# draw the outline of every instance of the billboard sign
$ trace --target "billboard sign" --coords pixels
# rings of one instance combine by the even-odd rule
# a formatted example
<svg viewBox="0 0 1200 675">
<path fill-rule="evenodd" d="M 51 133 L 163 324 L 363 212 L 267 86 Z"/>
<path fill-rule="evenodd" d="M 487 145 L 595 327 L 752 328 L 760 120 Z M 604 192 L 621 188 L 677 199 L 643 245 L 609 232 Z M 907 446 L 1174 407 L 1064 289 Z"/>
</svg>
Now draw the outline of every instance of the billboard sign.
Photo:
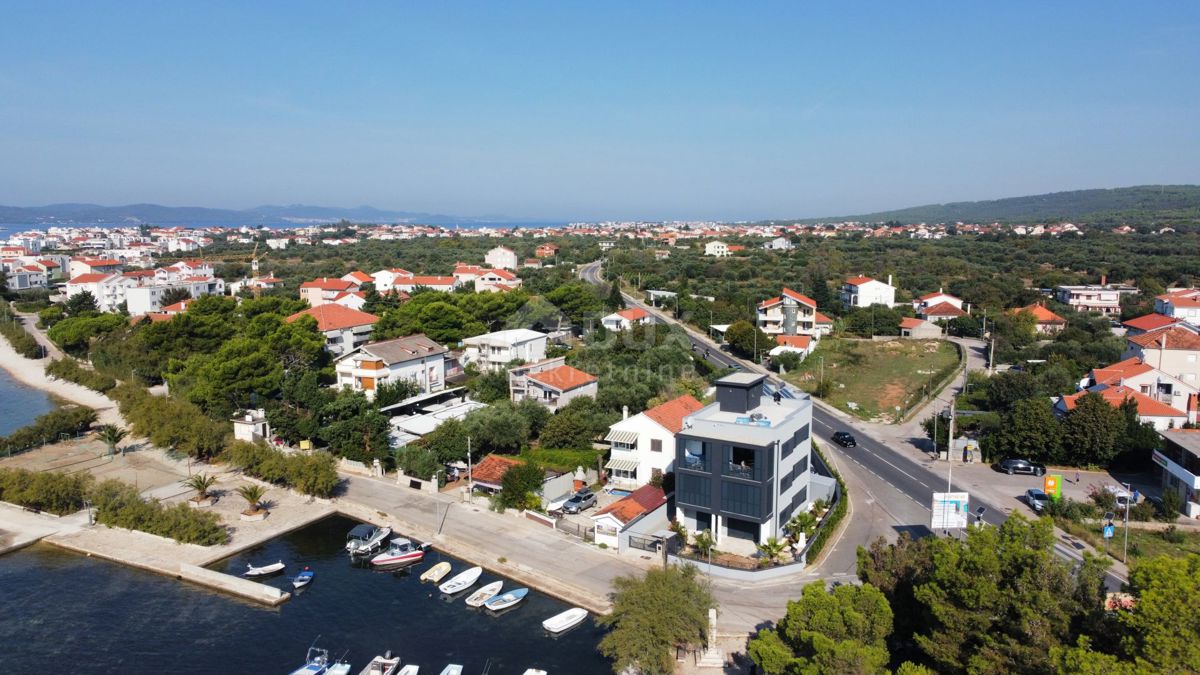
<svg viewBox="0 0 1200 675">
<path fill-rule="evenodd" d="M 933 494 L 931 530 L 938 530 L 967 528 L 970 516 L 969 507 L 969 495 L 965 492 L 956 492 L 938 493 Z"/>
<path fill-rule="evenodd" d="M 1044 484 L 1043 491 L 1053 500 L 1058 501 L 1062 496 L 1061 492 L 1063 480 L 1061 475 L 1053 474 L 1046 474 L 1044 477 Z"/>
</svg>

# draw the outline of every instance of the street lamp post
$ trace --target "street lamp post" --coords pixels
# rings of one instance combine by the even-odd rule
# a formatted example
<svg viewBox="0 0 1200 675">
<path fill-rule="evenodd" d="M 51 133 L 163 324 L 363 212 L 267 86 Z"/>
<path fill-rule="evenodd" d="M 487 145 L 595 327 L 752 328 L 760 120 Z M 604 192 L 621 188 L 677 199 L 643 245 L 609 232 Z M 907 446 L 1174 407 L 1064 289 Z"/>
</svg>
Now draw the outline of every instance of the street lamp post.
<svg viewBox="0 0 1200 675">
<path fill-rule="evenodd" d="M 1130 483 L 1123 483 L 1127 493 L 1124 511 L 1124 548 L 1122 562 L 1127 565 L 1128 548 L 1129 522 L 1129 512 L 1131 505 L 1130 500 L 1130 496 L 1132 493 L 1132 488 Z"/>
<path fill-rule="evenodd" d="M 473 477 L 472 473 L 473 467 L 472 462 L 471 439 L 468 435 L 467 440 L 468 479 L 467 487 L 468 491 L 468 503 L 473 503 Z"/>
</svg>

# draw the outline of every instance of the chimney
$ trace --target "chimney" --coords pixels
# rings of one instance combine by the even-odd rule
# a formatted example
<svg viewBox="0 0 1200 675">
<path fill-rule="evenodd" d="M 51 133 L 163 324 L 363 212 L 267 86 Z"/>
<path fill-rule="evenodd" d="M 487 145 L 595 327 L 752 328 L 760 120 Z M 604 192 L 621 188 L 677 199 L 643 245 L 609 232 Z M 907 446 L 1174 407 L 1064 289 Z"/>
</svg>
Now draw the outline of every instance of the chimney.
<svg viewBox="0 0 1200 675">
<path fill-rule="evenodd" d="M 623 420 L 628 418 L 629 414 L 628 406 L 623 404 L 622 409 L 622 418 Z"/>
<path fill-rule="evenodd" d="M 1107 275 L 1103 274 L 1100 279 L 1100 285 L 1103 286 L 1107 284 Z"/>
<path fill-rule="evenodd" d="M 969 315 L 971 314 L 971 307 L 969 303 L 964 303 L 966 313 Z"/>
<path fill-rule="evenodd" d="M 890 273 L 888 276 L 887 284 L 890 286 L 892 285 L 892 276 Z"/>
</svg>

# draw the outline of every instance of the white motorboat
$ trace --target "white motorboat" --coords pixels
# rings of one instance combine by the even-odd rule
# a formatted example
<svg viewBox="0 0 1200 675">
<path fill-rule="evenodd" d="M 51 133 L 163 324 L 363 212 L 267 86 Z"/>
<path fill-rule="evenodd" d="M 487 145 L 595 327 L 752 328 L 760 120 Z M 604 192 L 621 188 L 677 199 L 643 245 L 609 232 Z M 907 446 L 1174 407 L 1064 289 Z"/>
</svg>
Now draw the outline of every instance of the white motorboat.
<svg viewBox="0 0 1200 675">
<path fill-rule="evenodd" d="M 517 588 L 496 596 L 484 603 L 484 607 L 493 611 L 499 611 L 513 606 L 517 604 L 526 597 L 529 591 L 527 588 Z"/>
<path fill-rule="evenodd" d="M 418 675 L 419 671 L 419 665 L 410 664 L 404 666 L 398 671 L 397 675 Z"/>
<path fill-rule="evenodd" d="M 548 671 L 541 669 L 529 668 L 524 671 L 523 675 L 548 675 Z"/>
<path fill-rule="evenodd" d="M 439 582 L 452 570 L 451 563 L 442 561 L 436 564 L 431 567 L 419 576 L 420 581 L 429 581 L 435 583 Z"/>
<path fill-rule="evenodd" d="M 484 586 L 470 595 L 465 601 L 468 606 L 475 607 L 479 607 L 499 593 L 503 585 L 503 581 L 495 581 Z"/>
<path fill-rule="evenodd" d="M 378 527 L 368 524 L 361 524 L 356 526 L 347 534 L 346 550 L 352 555 L 363 555 L 376 552 L 381 548 L 391 533 L 391 527 Z"/>
<path fill-rule="evenodd" d="M 339 661 L 329 666 L 326 671 L 325 675 L 350 675 L 351 670 L 351 666 L 349 663 L 339 660 Z"/>
<path fill-rule="evenodd" d="M 260 577 L 267 576 L 281 572 L 285 568 L 285 564 L 281 561 L 273 564 L 257 567 L 247 563 L 247 571 L 242 574 L 247 577 Z"/>
<path fill-rule="evenodd" d="M 458 664 L 449 664 L 441 671 L 440 675 L 462 675 L 463 670 L 463 666 Z"/>
<path fill-rule="evenodd" d="M 439 586 L 439 590 L 444 594 L 451 595 L 465 590 L 477 582 L 483 571 L 481 567 L 477 566 L 465 570 Z"/>
<path fill-rule="evenodd" d="M 351 665 L 339 659 L 336 663 L 331 661 L 327 650 L 315 647 L 315 643 L 308 650 L 305 665 L 291 673 L 291 675 L 349 675 Z"/>
<path fill-rule="evenodd" d="M 364 669 L 360 671 L 360 675 L 395 675 L 400 665 L 400 656 L 392 657 L 390 650 L 383 655 L 378 655 L 372 659 Z"/>
<path fill-rule="evenodd" d="M 392 539 L 387 550 L 372 557 L 369 563 L 373 566 L 380 567 L 416 563 L 423 559 L 426 545 L 417 545 L 405 537 L 397 537 Z"/>
<path fill-rule="evenodd" d="M 576 607 L 567 610 L 545 620 L 542 624 L 545 630 L 553 634 L 561 633 L 577 625 L 587 618 L 588 614 L 587 610 Z"/>
</svg>

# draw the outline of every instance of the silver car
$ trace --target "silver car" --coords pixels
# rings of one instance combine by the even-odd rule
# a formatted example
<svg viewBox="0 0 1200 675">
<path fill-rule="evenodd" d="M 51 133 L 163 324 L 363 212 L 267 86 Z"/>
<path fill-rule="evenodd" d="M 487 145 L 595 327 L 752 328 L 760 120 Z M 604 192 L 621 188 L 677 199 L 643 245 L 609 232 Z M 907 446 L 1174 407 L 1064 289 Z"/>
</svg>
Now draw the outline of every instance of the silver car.
<svg viewBox="0 0 1200 675">
<path fill-rule="evenodd" d="M 596 505 L 596 496 L 589 490 L 578 492 L 565 502 L 562 508 L 565 513 L 572 514 L 579 513 L 586 509 Z"/>
<path fill-rule="evenodd" d="M 1032 488 L 1026 491 L 1025 496 L 1025 500 L 1030 507 L 1037 513 L 1041 513 L 1046 506 L 1050 501 L 1049 497 L 1042 489 Z"/>
</svg>

